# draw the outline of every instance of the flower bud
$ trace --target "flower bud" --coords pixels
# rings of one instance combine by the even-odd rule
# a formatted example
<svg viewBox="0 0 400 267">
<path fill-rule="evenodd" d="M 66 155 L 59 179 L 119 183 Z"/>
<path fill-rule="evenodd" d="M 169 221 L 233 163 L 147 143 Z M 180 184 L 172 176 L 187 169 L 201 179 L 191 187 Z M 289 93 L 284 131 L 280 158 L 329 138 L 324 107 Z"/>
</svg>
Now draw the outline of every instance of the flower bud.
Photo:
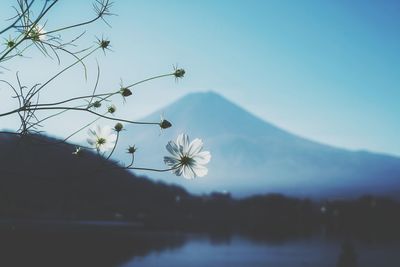
<svg viewBox="0 0 400 267">
<path fill-rule="evenodd" d="M 8 40 L 6 44 L 8 48 L 13 48 L 15 45 L 16 44 L 14 40 L 10 39 L 11 40 Z"/>
<path fill-rule="evenodd" d="M 111 114 L 115 113 L 116 109 L 116 106 L 114 105 L 112 105 L 108 107 L 108 112 Z"/>
<path fill-rule="evenodd" d="M 114 126 L 114 130 L 117 132 L 120 132 L 123 128 L 123 127 L 122 123 L 118 123 Z"/>
<path fill-rule="evenodd" d="M 166 129 L 171 127 L 172 125 L 168 120 L 162 119 L 160 123 L 159 124 L 160 128 L 162 129 Z"/>
<path fill-rule="evenodd" d="M 123 97 L 127 97 L 131 95 L 132 95 L 131 89 L 130 91 L 128 88 L 122 88 L 121 87 L 120 92 Z"/>
<path fill-rule="evenodd" d="M 94 103 L 93 101 L 92 107 L 97 108 L 101 107 L 101 102 L 99 101 L 95 101 Z"/>
<path fill-rule="evenodd" d="M 135 145 L 131 146 L 129 146 L 127 150 L 127 153 L 132 154 L 133 154 L 137 151 L 137 147 L 136 149 Z"/>
<path fill-rule="evenodd" d="M 185 70 L 183 69 L 175 69 L 175 70 L 174 74 L 175 78 L 183 78 L 185 74 Z"/>
<path fill-rule="evenodd" d="M 108 40 L 103 39 L 99 41 L 99 44 L 100 48 L 104 49 L 102 50 L 108 49 L 109 45 L 110 45 L 110 41 Z"/>
</svg>

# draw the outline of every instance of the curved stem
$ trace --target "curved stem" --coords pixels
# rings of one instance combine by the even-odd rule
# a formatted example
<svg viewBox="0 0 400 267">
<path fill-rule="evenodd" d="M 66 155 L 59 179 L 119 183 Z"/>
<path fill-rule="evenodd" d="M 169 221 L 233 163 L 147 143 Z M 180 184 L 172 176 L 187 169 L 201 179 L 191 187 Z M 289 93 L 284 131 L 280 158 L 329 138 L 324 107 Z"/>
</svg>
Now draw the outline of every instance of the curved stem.
<svg viewBox="0 0 400 267">
<path fill-rule="evenodd" d="M 35 1 L 36 0 L 32 0 L 28 5 L 24 11 L 19 15 L 18 16 L 13 23 L 4 29 L 0 31 L 0 34 L 2 34 L 14 27 L 25 15 L 30 9 L 32 5 Z"/>
<path fill-rule="evenodd" d="M 134 158 L 134 153 L 132 153 L 132 158 L 130 164 L 125 167 L 127 168 L 131 168 L 129 167 L 133 166 L 135 157 Z"/>
<path fill-rule="evenodd" d="M 104 13 L 109 5 L 109 1 L 107 0 L 105 4 L 103 4 L 101 12 L 94 18 L 90 20 L 72 25 L 63 27 L 58 29 L 52 30 L 47 32 L 46 34 L 50 34 L 53 33 L 58 32 L 69 29 L 79 27 L 90 24 L 103 17 Z"/>
<path fill-rule="evenodd" d="M 16 109 L 5 113 L 0 114 L 0 118 L 1 117 L 9 115 L 16 113 L 17 113 L 23 110 L 22 106 L 21 108 Z"/>
<path fill-rule="evenodd" d="M 34 109 L 35 111 L 46 110 L 68 110 L 83 111 L 88 112 L 106 119 L 115 121 L 124 122 L 132 124 L 151 125 L 159 125 L 159 123 L 157 122 L 141 122 L 128 120 L 112 117 L 106 116 L 88 109 L 86 108 L 66 107 L 40 107 Z M 28 106 L 27 108 L 23 108 L 22 110 L 31 110 Z M 16 110 L 19 111 L 20 111 L 20 109 Z M 1 113 L 0 116 L 2 115 Z"/>
<path fill-rule="evenodd" d="M 117 135 L 116 140 L 114 146 L 112 150 L 106 159 L 107 160 L 109 160 L 112 155 L 114 152 L 116 148 L 119 138 L 119 132 L 117 132 Z"/>
<path fill-rule="evenodd" d="M 170 73 L 168 74 L 160 75 L 145 79 L 138 82 L 132 84 L 124 88 L 130 88 L 137 85 L 151 80 L 160 78 L 169 76 L 173 76 L 174 74 L 175 73 Z"/>
<path fill-rule="evenodd" d="M 88 57 L 100 48 L 101 47 L 97 47 L 95 48 L 87 54 L 81 58 L 80 58 L 73 63 L 56 74 L 51 78 L 43 84 L 34 92 L 31 95 L 28 99 L 29 100 L 36 94 L 46 86 L 52 81 L 62 74 L 63 73 L 74 66 L 79 63 L 84 59 Z"/>
<path fill-rule="evenodd" d="M 61 101 L 52 103 L 47 103 L 43 104 L 31 105 L 34 106 L 40 107 L 45 106 L 52 106 L 62 104 L 76 100 L 84 99 L 89 98 L 100 97 L 105 96 L 109 96 L 114 95 L 119 92 L 118 90 L 118 92 L 110 93 L 106 93 L 93 95 L 89 95 L 76 97 Z"/>
<path fill-rule="evenodd" d="M 146 168 L 140 167 L 126 167 L 126 169 L 139 170 L 151 171 L 158 172 L 164 172 L 171 171 L 177 168 L 161 169 Z"/>
<path fill-rule="evenodd" d="M 80 132 L 91 125 L 97 121 L 101 119 L 101 117 L 99 117 L 89 123 L 80 128 L 68 136 L 64 139 L 63 138 L 62 142 L 65 142 L 70 138 L 76 134 Z M 107 114 L 106 112 L 105 114 Z"/>
</svg>

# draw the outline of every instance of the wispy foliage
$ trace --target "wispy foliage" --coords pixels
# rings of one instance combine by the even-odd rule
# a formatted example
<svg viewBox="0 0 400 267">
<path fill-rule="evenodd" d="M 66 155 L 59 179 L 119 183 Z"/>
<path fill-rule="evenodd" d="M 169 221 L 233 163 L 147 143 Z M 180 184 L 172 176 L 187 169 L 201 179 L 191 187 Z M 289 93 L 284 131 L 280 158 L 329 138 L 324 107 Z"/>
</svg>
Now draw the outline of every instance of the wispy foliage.
<svg viewBox="0 0 400 267">
<path fill-rule="evenodd" d="M 16 0 L 16 4 L 13 8 L 16 15 L 8 20 L 9 24 L 5 28 L 0 30 L 0 38 L 4 40 L 0 49 L 0 67 L 5 71 L 14 71 L 6 68 L 5 64 L 19 57 L 28 57 L 36 49 L 45 57 L 54 60 L 62 69 L 52 75 L 44 82 L 34 81 L 34 85 L 29 87 L 24 84 L 20 78 L 20 73 L 15 69 L 15 81 L 4 79 L 0 80 L 11 92 L 10 100 L 15 102 L 15 108 L 0 114 L 0 118 L 17 114 L 20 121 L 20 127 L 13 132 L 6 133 L 19 135 L 23 137 L 27 135 L 34 136 L 45 131 L 43 123 L 48 120 L 55 118 L 66 112 L 85 113 L 91 114 L 94 118 L 85 125 L 77 126 L 78 128 L 58 143 L 67 142 L 70 138 L 82 131 L 88 131 L 88 147 L 79 147 L 71 153 L 77 156 L 81 156 L 84 150 L 94 150 L 100 155 L 109 159 L 115 150 L 124 127 L 122 123 L 155 126 L 161 129 L 167 129 L 173 125 L 163 117 L 160 121 L 147 122 L 137 121 L 117 116 L 117 105 L 118 101 L 126 102 L 128 97 L 132 95 L 132 89 L 139 84 L 166 77 L 183 78 L 186 70 L 174 67 L 172 72 L 152 77 L 132 83 L 126 86 L 120 85 L 106 93 L 97 93 L 100 79 L 101 67 L 97 65 L 97 74 L 92 93 L 80 95 L 54 102 L 41 102 L 41 94 L 48 94 L 49 90 L 43 90 L 56 80 L 61 78 L 66 72 L 80 65 L 86 79 L 88 70 L 86 63 L 89 58 L 100 52 L 106 53 L 111 47 L 111 40 L 103 37 L 97 38 L 92 46 L 82 46 L 79 41 L 85 37 L 85 26 L 101 21 L 110 26 L 107 20 L 110 16 L 114 15 L 111 11 L 113 4 L 110 0 L 97 0 L 93 2 L 93 11 L 92 18 L 56 28 L 47 27 L 48 15 L 60 1 L 56 0 L 35 1 L 21 0 Z M 176 171 L 176 167 L 165 169 L 139 168 L 134 165 L 136 146 L 127 147 L 128 153 L 132 155 L 132 161 L 123 168 L 157 171 L 172 171 L 180 175 L 182 173 Z M 115 123 L 115 126 L 103 125 L 96 125 L 100 119 Z M 68 39 L 63 37 L 74 33 L 75 29 L 81 29 L 80 33 Z M 65 65 L 65 57 L 70 57 L 73 61 Z"/>
</svg>

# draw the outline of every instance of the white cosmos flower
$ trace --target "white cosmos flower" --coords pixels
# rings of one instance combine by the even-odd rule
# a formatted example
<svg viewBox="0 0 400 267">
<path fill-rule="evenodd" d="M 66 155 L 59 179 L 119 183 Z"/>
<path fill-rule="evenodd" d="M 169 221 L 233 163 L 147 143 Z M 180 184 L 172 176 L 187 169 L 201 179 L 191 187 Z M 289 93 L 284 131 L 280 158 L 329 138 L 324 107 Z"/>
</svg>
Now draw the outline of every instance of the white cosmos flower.
<svg viewBox="0 0 400 267">
<path fill-rule="evenodd" d="M 171 155 L 164 157 L 165 164 L 172 168 L 174 173 L 178 176 L 182 176 L 188 179 L 192 179 L 196 177 L 203 177 L 208 173 L 208 169 L 204 166 L 210 161 L 211 157 L 210 152 L 206 151 L 201 151 L 203 147 L 203 141 L 197 138 L 189 143 L 189 137 L 185 134 L 180 134 L 177 138 L 176 142 L 172 141 L 169 141 L 166 148 Z"/>
<path fill-rule="evenodd" d="M 35 41 L 46 41 L 47 37 L 46 36 L 46 31 L 44 30 L 44 26 L 37 24 L 37 26 L 36 24 L 32 30 L 31 30 L 30 34 L 29 34 L 31 38 Z"/>
<path fill-rule="evenodd" d="M 97 126 L 88 130 L 88 133 L 89 137 L 87 138 L 87 142 L 92 146 L 96 148 L 97 150 L 101 152 L 105 152 L 113 148 L 115 144 L 117 136 L 113 132 L 112 128 L 109 126 L 103 126 L 97 125 Z"/>
</svg>

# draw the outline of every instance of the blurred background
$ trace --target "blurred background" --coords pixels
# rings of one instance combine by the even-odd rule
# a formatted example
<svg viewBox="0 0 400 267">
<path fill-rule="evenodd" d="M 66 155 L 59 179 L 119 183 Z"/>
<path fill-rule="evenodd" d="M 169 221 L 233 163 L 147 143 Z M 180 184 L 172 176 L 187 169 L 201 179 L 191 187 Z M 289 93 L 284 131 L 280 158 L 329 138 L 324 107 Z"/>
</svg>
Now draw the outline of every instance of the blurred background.
<svg viewBox="0 0 400 267">
<path fill-rule="evenodd" d="M 117 15 L 106 18 L 111 27 L 102 22 L 68 33 L 63 38 L 72 38 L 85 30 L 82 46 L 93 45 L 98 37 L 110 40 L 111 48 L 87 60 L 88 71 L 86 80 L 82 67 L 78 65 L 50 84 L 40 98 L 44 102 L 52 102 L 79 95 L 90 94 L 96 81 L 96 64 L 100 66 L 99 93 L 112 91 L 149 77 L 172 72 L 174 66 L 186 69 L 186 76 L 179 80 L 169 77 L 145 83 L 133 88 L 133 95 L 124 101 L 118 97 L 106 104 L 117 106 L 116 116 L 143 121 L 159 122 L 162 115 L 174 126 L 161 132 L 158 126 L 125 125 L 111 163 L 89 152 L 79 160 L 71 154 L 76 145 L 86 145 L 86 130 L 74 136 L 67 145 L 47 146 L 30 139 L 22 141 L 15 136 L 0 134 L 1 157 L 0 188 L 0 228 L 3 234 L 4 262 L 18 266 L 26 264 L 18 255 L 28 255 L 26 259 L 51 266 L 205 266 L 399 266 L 400 231 L 400 141 L 399 137 L 400 59 L 400 3 L 396 1 L 208 1 L 154 1 L 114 1 L 111 11 Z M 168 173 L 134 172 L 115 169 L 115 164 L 129 164 L 130 156 L 125 150 L 131 145 L 138 146 L 134 166 L 164 168 L 165 145 L 183 132 L 203 140 L 205 149 L 212 153 L 208 176 L 193 180 L 186 180 Z M 39 51 L 31 48 L 29 55 L 4 63 L 0 79 L 16 83 L 16 71 L 26 86 L 44 82 L 62 68 L 54 59 L 44 57 Z M 46 31 L 93 17 L 92 1 L 71 0 L 58 2 L 44 21 Z M 69 112 L 44 124 L 44 135 L 37 137 L 44 142 L 64 138 L 93 119 L 92 115 Z M 0 84 L 1 114 L 16 107 L 9 88 Z M 2 3 L 0 29 L 7 25 L 6 19 L 13 16 L 15 1 L 8 0 Z M 14 131 L 18 128 L 18 116 L 1 117 L 1 130 Z M 54 236 L 65 241 L 54 247 Z M 102 118 L 98 124 L 114 124 Z M 67 65 L 73 58 L 63 57 Z M 91 252 L 81 253 L 88 246 Z"/>
</svg>

